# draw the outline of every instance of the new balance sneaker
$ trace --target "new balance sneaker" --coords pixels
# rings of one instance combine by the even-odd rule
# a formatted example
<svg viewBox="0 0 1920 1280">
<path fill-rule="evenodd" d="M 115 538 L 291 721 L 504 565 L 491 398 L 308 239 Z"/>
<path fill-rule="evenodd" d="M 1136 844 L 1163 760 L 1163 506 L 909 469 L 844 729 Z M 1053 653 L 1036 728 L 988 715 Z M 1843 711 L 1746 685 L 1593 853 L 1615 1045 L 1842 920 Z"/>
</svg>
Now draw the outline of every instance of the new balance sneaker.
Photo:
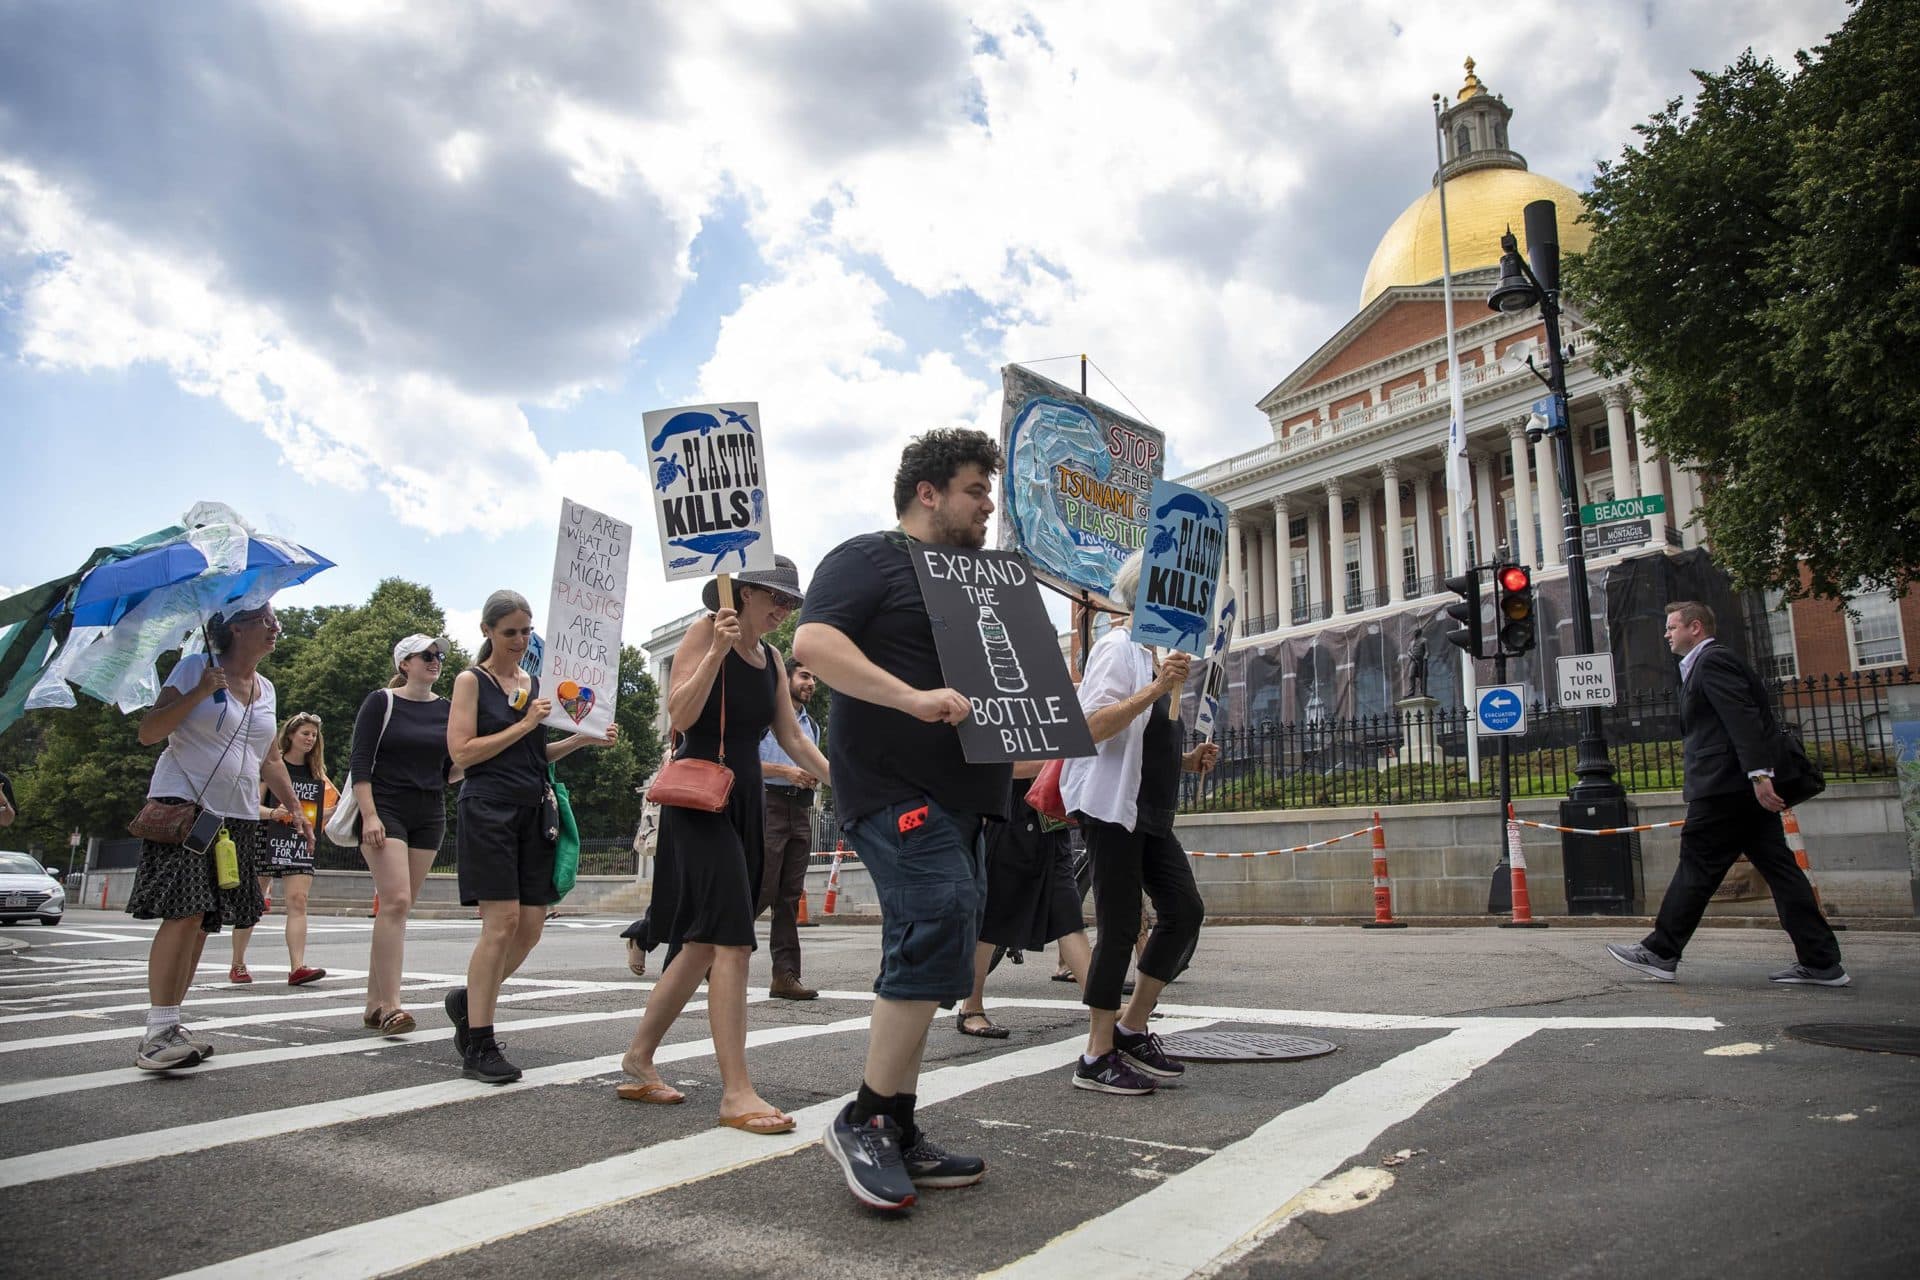
<svg viewBox="0 0 1920 1280">
<path fill-rule="evenodd" d="M 522 1072 L 505 1058 L 498 1043 L 489 1039 L 485 1044 L 470 1046 L 463 1056 L 463 1074 L 468 1078 L 490 1084 L 499 1085 L 514 1082 L 521 1078 Z"/>
<path fill-rule="evenodd" d="M 1136 1069 L 1117 1048 L 1101 1056 L 1092 1063 L 1087 1063 L 1083 1055 L 1076 1067 L 1072 1082 L 1075 1088 L 1124 1095 L 1144 1095 L 1154 1093 L 1156 1086 L 1155 1081 Z"/>
<path fill-rule="evenodd" d="M 1851 978 L 1841 965 L 1837 964 L 1824 968 L 1814 968 L 1797 963 L 1789 968 L 1770 975 L 1769 981 L 1775 983 L 1838 987 L 1850 984 Z"/>
<path fill-rule="evenodd" d="M 1606 952 L 1623 965 L 1641 972 L 1654 981 L 1675 982 L 1678 960 L 1657 956 L 1640 943 L 1630 944 L 1606 944 Z"/>
<path fill-rule="evenodd" d="M 849 1190 L 862 1203 L 879 1210 L 901 1210 L 916 1204 L 917 1197 L 902 1155 L 900 1126 L 888 1116 L 875 1116 L 856 1126 L 850 1119 L 853 1105 L 851 1101 L 827 1126 L 822 1145 L 842 1170 Z"/>
<path fill-rule="evenodd" d="M 151 1071 L 166 1071 L 194 1067 L 202 1061 L 202 1055 L 187 1039 L 177 1024 L 170 1024 L 142 1041 L 135 1063 L 139 1069 Z"/>
<path fill-rule="evenodd" d="M 456 1050 L 465 1058 L 468 1048 L 468 1009 L 467 988 L 457 987 L 449 990 L 443 1000 L 443 1007 L 453 1027 L 453 1037 Z"/>
<path fill-rule="evenodd" d="M 986 1165 L 982 1158 L 949 1153 L 920 1131 L 914 1136 L 912 1145 L 905 1150 L 902 1157 L 912 1184 L 917 1187 L 938 1188 L 957 1188 L 977 1184 L 984 1176 Z"/>
<path fill-rule="evenodd" d="M 1178 1079 L 1184 1075 L 1185 1065 L 1167 1055 L 1158 1036 L 1151 1032 L 1135 1035 L 1116 1027 L 1113 1038 L 1115 1049 L 1143 1074 L 1162 1080 Z"/>
</svg>

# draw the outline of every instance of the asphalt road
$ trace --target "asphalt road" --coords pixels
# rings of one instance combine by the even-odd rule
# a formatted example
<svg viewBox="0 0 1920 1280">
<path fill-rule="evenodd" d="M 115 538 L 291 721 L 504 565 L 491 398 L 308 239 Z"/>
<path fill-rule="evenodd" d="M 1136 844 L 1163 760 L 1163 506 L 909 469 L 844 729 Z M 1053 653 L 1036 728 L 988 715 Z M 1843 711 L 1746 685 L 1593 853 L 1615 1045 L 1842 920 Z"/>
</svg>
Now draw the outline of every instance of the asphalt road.
<svg viewBox="0 0 1920 1280">
<path fill-rule="evenodd" d="M 1643 981 L 1599 950 L 1625 930 L 1221 928 L 1208 932 L 1160 1027 L 1279 1031 L 1335 1041 L 1337 1053 L 1290 1064 L 1196 1065 L 1183 1086 L 1139 1099 L 1086 1094 L 1066 1082 L 1084 1016 L 1045 956 L 995 973 L 988 1000 L 1009 1041 L 964 1038 L 937 1022 L 922 1079 L 922 1118 L 943 1144 L 987 1156 L 988 1179 L 888 1218 L 856 1206 L 816 1141 L 825 1117 L 858 1081 L 877 930 L 828 926 L 803 933 L 808 981 L 827 991 L 816 1003 L 754 1003 L 750 1056 L 761 1093 L 803 1119 L 797 1134 L 774 1140 L 714 1128 L 719 1084 L 697 1004 L 680 1022 L 667 1076 L 692 1095 L 684 1107 L 645 1107 L 616 1099 L 617 1062 L 647 993 L 625 969 L 614 920 L 557 921 L 502 1005 L 502 1035 L 528 1079 L 499 1090 L 461 1080 L 438 1001 L 463 970 L 475 927 L 468 921 L 417 922 L 406 960 L 419 1031 L 389 1040 L 359 1029 L 368 920 L 316 920 L 310 958 L 331 973 L 315 987 L 287 989 L 277 916 L 256 934 L 249 988 L 226 984 L 227 941 L 214 940 L 187 1016 L 220 1047 L 206 1067 L 163 1079 L 134 1071 L 150 926 L 113 914 L 75 910 L 62 928 L 0 928 L 20 948 L 0 955 L 0 1164 L 7 1275 L 431 1276 L 887 1277 L 1010 1276 L 1910 1276 L 1920 1255 L 1920 1057 L 1821 1048 L 1785 1034 L 1807 1021 L 1913 1026 L 1920 1015 L 1920 934 L 1844 933 L 1852 988 L 1773 988 L 1764 975 L 1792 959 L 1784 935 L 1764 930 L 1703 931 L 1674 986 Z"/>
</svg>

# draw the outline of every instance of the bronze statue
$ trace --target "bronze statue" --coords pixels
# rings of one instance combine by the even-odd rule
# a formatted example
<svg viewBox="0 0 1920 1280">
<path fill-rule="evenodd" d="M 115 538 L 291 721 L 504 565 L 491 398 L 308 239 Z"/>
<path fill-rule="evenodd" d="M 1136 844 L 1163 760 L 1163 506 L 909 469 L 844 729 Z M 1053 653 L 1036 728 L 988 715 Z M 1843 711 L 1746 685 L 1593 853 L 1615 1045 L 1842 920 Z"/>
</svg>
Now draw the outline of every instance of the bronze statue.
<svg viewBox="0 0 1920 1280">
<path fill-rule="evenodd" d="M 1417 631 L 1413 635 L 1405 657 L 1405 697 L 1411 698 L 1428 696 L 1428 656 L 1427 645 L 1423 634 Z"/>
</svg>

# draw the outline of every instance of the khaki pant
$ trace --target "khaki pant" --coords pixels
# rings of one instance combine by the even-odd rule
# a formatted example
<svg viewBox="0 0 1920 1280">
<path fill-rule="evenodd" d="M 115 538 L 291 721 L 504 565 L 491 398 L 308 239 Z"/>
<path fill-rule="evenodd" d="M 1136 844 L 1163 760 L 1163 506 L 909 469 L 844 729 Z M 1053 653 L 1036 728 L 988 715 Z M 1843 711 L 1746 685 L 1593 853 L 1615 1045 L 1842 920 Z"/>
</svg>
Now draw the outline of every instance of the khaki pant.
<svg viewBox="0 0 1920 1280">
<path fill-rule="evenodd" d="M 755 916 L 772 908 L 771 937 L 772 973 L 790 973 L 798 978 L 802 972 L 797 920 L 798 904 L 805 890 L 805 879 L 811 851 L 811 792 L 799 793 L 771 786 L 765 788 L 766 808 L 762 881 Z"/>
</svg>

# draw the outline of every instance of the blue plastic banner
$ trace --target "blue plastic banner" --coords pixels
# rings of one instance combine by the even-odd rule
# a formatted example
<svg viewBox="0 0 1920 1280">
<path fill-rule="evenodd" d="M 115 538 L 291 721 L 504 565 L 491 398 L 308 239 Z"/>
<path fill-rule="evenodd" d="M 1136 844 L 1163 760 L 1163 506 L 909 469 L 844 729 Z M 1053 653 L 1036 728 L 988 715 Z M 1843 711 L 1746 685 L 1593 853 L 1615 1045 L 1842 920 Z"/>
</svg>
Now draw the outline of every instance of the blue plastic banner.
<svg viewBox="0 0 1920 1280">
<path fill-rule="evenodd" d="M 1151 487 L 1148 534 L 1133 615 L 1133 638 L 1138 642 L 1182 651 L 1204 658 L 1211 648 L 1227 541 L 1227 505 L 1206 493 L 1156 478 Z"/>
</svg>

